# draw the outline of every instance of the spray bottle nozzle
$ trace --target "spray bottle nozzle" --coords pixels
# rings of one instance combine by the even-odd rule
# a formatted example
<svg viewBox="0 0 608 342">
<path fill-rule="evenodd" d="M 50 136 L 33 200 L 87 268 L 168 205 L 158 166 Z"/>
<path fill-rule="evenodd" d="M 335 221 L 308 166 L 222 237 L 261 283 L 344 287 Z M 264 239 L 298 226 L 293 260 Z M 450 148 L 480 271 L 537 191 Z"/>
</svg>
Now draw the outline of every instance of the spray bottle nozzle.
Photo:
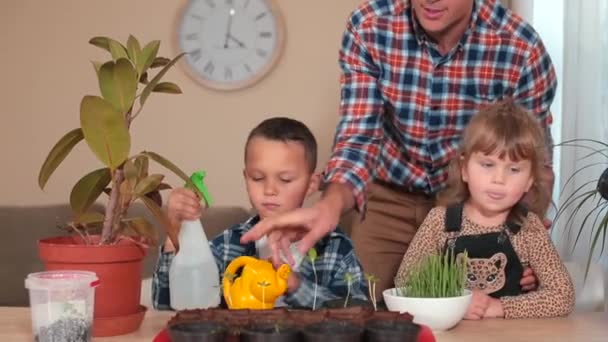
<svg viewBox="0 0 608 342">
<path fill-rule="evenodd" d="M 211 206 L 213 201 L 205 184 L 204 179 L 206 175 L 206 172 L 202 170 L 193 173 L 190 178 L 191 183 L 186 183 L 186 187 L 196 192 L 201 196 L 203 201 L 204 200 L 208 207 Z"/>
</svg>

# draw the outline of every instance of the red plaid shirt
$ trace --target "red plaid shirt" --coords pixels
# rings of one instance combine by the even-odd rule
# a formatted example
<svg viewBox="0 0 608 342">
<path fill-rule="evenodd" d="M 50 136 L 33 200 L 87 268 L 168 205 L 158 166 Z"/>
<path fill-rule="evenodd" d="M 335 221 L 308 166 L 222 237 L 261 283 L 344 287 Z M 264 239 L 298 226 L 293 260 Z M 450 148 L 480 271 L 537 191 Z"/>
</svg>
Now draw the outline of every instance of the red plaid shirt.
<svg viewBox="0 0 608 342">
<path fill-rule="evenodd" d="M 340 53 L 341 77 L 341 118 L 336 130 L 333 153 L 325 171 L 325 182 L 345 183 L 353 187 L 357 208 L 365 213 L 365 187 L 372 179 L 387 182 L 415 192 L 434 194 L 442 189 L 447 178 L 447 165 L 456 152 L 462 132 L 471 117 L 481 106 L 509 97 L 536 115 L 547 131 L 551 120 L 549 108 L 555 94 L 556 78 L 552 63 L 538 34 L 526 23 L 495 0 L 476 0 L 470 25 L 459 43 L 445 55 L 440 54 L 437 45 L 430 41 L 413 17 L 413 12 L 407 0 L 372 0 L 361 5 L 351 16 L 344 34 Z"/>
</svg>

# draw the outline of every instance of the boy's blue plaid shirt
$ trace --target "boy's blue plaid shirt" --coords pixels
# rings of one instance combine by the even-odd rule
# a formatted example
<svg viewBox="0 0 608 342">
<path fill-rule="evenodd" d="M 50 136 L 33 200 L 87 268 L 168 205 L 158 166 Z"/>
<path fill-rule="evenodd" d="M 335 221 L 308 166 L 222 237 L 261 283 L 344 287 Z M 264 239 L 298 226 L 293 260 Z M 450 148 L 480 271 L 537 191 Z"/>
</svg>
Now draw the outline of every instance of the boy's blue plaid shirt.
<svg viewBox="0 0 608 342">
<path fill-rule="evenodd" d="M 361 299 L 367 299 L 367 286 L 361 266 L 355 254 L 351 240 L 337 228 L 336 230 L 316 244 L 315 248 L 319 254 L 315 262 L 315 268 L 317 275 L 317 292 L 316 306 L 319 307 L 324 301 L 346 297 L 348 288 L 344 278 L 345 273 L 350 273 L 355 280 L 351 286 L 350 297 Z M 240 241 L 241 236 L 252 228 L 259 220 L 259 216 L 254 216 L 243 223 L 232 227 L 210 241 L 210 246 L 221 275 L 232 260 L 240 256 L 251 256 L 258 257 L 254 242 L 243 245 Z M 298 275 L 300 279 L 300 286 L 295 292 L 285 294 L 284 301 L 290 307 L 304 307 L 313 308 L 315 278 L 311 262 L 306 257 L 300 266 Z M 152 290 L 153 304 L 156 309 L 170 309 L 169 280 L 169 269 L 174 253 L 165 253 L 161 251 L 153 279 Z"/>
</svg>

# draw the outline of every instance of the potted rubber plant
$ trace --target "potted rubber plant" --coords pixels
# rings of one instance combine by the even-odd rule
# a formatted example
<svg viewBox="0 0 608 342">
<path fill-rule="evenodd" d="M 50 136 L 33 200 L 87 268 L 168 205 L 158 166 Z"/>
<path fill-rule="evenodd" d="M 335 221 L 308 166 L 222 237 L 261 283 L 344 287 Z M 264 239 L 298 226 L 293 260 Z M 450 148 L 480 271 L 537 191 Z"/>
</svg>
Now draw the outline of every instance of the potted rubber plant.
<svg viewBox="0 0 608 342">
<path fill-rule="evenodd" d="M 554 222 L 558 224 L 564 224 L 564 232 L 576 235 L 572 247 L 573 252 L 582 236 L 587 230 L 589 234 L 588 246 L 589 250 L 586 260 L 585 273 L 586 278 L 594 255 L 594 251 L 601 241 L 602 248 L 599 254 L 603 253 L 608 231 L 608 143 L 597 140 L 580 138 L 564 141 L 555 147 L 581 149 L 584 153 L 583 157 L 574 163 L 574 170 L 565 181 L 561 195 L 561 199 Z"/>
<path fill-rule="evenodd" d="M 107 37 L 93 37 L 89 43 L 110 53 L 110 59 L 104 62 L 93 62 L 101 95 L 85 95 L 80 102 L 79 121 L 80 125 L 66 133 L 51 149 L 39 172 L 38 183 L 42 190 L 54 172 L 75 146 L 83 140 L 100 162 L 98 166 L 82 166 L 86 174 L 76 182 L 70 193 L 69 202 L 73 212 L 73 220 L 64 227 L 71 231 L 72 235 L 39 240 L 39 254 L 47 270 L 75 269 L 93 271 L 99 276 L 100 284 L 96 290 L 93 330 L 94 336 L 107 336 L 123 334 L 138 329 L 147 308 L 140 306 L 142 262 L 147 246 L 155 242 L 157 231 L 152 223 L 142 217 L 130 217 L 128 211 L 134 202 L 141 202 L 168 232 L 171 239 L 176 242 L 176 235 L 162 209 L 160 191 L 171 187 L 163 182 L 163 174 L 149 174 L 149 162 L 153 161 L 176 174 L 191 186 L 190 178 L 170 161 L 156 153 L 147 151 L 131 153 L 131 128 L 152 93 L 180 94 L 182 90 L 174 83 L 161 81 L 165 74 L 184 54 L 171 59 L 158 56 L 160 41 L 154 40 L 142 46 L 135 37 L 129 35 L 126 45 Z M 96 212 L 94 204 L 99 200 L 106 201 L 105 209 Z"/>
</svg>

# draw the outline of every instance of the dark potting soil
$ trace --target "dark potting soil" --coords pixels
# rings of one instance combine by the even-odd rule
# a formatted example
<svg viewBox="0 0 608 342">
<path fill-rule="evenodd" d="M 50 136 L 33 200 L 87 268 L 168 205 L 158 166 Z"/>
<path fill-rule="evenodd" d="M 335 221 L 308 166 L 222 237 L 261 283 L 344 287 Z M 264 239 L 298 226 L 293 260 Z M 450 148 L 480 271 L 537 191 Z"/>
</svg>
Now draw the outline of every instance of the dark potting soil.
<svg viewBox="0 0 608 342">
<path fill-rule="evenodd" d="M 91 331 L 92 327 L 90 323 L 83 319 L 79 318 L 62 318 L 48 326 L 42 327 L 36 333 L 34 339 L 37 342 L 89 342 L 91 339 Z"/>
</svg>

